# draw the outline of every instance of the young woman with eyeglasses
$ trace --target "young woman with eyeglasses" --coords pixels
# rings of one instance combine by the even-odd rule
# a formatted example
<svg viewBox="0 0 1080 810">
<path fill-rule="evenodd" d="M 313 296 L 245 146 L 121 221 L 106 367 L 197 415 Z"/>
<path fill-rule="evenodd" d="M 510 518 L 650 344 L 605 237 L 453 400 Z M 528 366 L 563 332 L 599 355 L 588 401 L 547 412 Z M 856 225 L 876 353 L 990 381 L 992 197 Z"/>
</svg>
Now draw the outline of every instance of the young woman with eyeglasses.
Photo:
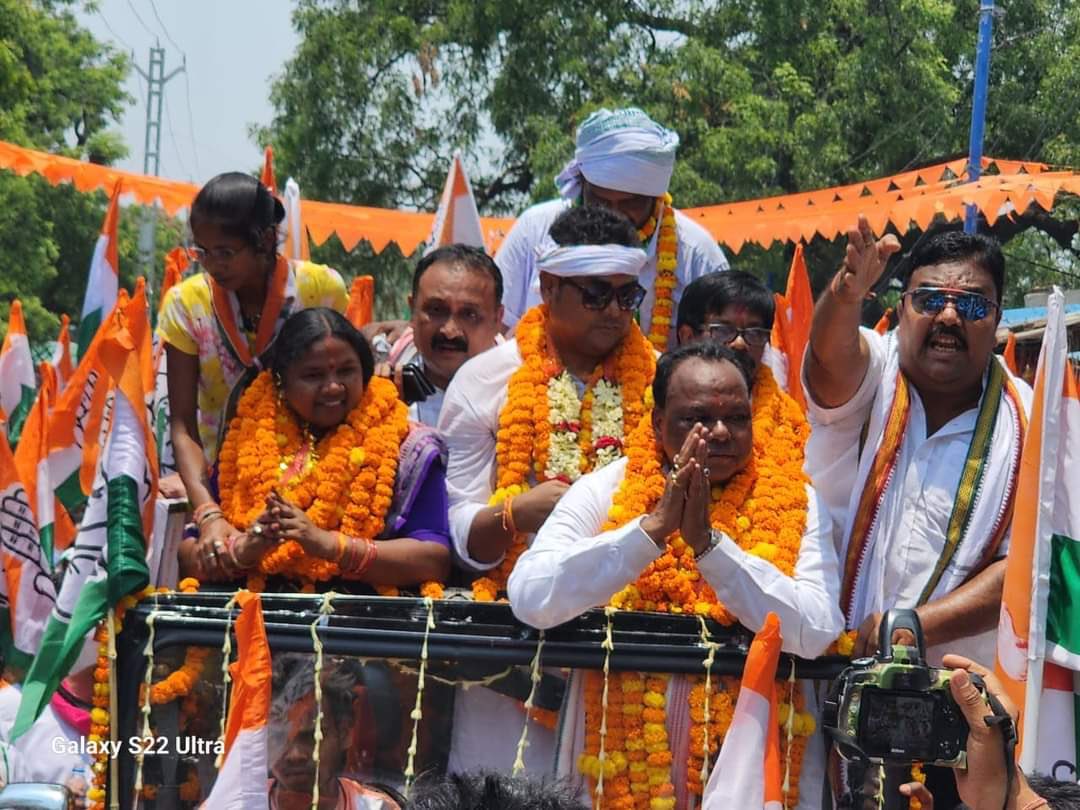
<svg viewBox="0 0 1080 810">
<path fill-rule="evenodd" d="M 171 434 L 177 466 L 201 534 L 208 539 L 227 540 L 228 524 L 222 520 L 208 489 L 208 469 L 216 459 L 221 436 L 239 396 L 262 367 L 262 359 L 271 347 L 283 323 L 294 312 L 319 305 L 344 312 L 348 296 L 340 275 L 331 268 L 307 262 L 293 262 L 278 253 L 277 229 L 285 214 L 283 204 L 253 176 L 233 171 L 213 178 L 200 190 L 192 205 L 190 220 L 193 244 L 188 253 L 202 270 L 171 289 L 165 298 L 159 318 L 158 335 L 166 347 Z"/>
</svg>

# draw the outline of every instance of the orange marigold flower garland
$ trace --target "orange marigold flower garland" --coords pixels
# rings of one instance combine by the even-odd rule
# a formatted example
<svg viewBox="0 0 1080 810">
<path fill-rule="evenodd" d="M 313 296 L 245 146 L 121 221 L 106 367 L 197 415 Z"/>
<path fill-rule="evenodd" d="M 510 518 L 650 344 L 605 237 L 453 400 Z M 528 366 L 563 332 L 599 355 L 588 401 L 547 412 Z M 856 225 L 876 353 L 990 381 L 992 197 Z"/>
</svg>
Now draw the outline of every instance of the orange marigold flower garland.
<svg viewBox="0 0 1080 810">
<path fill-rule="evenodd" d="M 289 408 L 279 396 L 268 371 L 259 375 L 241 398 L 220 454 L 220 484 L 222 509 L 230 523 L 239 528 L 250 527 L 264 510 L 266 498 L 274 488 L 304 511 L 316 526 L 328 530 L 340 530 L 349 536 L 373 539 L 381 534 L 392 498 L 400 445 L 408 432 L 407 409 L 392 382 L 375 376 L 369 382 L 360 401 L 344 422 L 312 446 Z M 297 541 L 287 540 L 265 553 L 255 575 L 261 581 L 266 575 L 285 574 L 306 584 L 329 579 L 341 574 L 336 562 L 307 555 Z M 297 460 L 306 454 L 310 461 L 297 470 Z M 294 473 L 291 477 L 282 480 L 282 473 Z"/>
<path fill-rule="evenodd" d="M 805 526 L 807 509 L 806 477 L 802 469 L 809 427 L 799 407 L 780 391 L 770 369 L 763 366 L 758 371 L 752 397 L 754 452 L 751 464 L 724 485 L 714 487 L 710 522 L 749 553 L 765 559 L 789 576 L 793 574 Z M 669 539 L 665 553 L 643 571 L 638 580 L 613 596 L 611 604 L 621 609 L 705 615 L 724 625 L 736 621 L 697 571 L 692 548 L 677 535 Z M 665 489 L 664 460 L 649 419 L 642 419 L 631 434 L 626 444 L 627 470 L 612 503 L 605 532 L 653 510 Z M 687 765 L 687 787 L 693 793 L 702 793 L 700 775 L 706 739 L 704 700 L 709 699 L 709 756 L 715 755 L 730 723 L 739 688 L 738 679 L 723 679 L 724 687 L 705 695 L 703 680 L 694 683 L 689 695 L 690 753 Z M 813 730 L 813 718 L 803 710 L 801 690 L 794 693 L 796 715 L 791 750 L 791 777 L 788 797 L 797 796 L 798 775 L 807 738 Z M 646 749 L 657 770 L 662 760 L 670 760 L 670 744 L 659 736 L 658 723 L 645 723 Z M 642 710 L 658 721 L 660 707 L 646 701 Z M 650 793 L 650 810 L 667 810 L 667 806 L 652 800 L 668 798 Z M 648 773 L 649 784 L 655 789 L 661 773 Z M 595 702 L 586 697 L 586 710 Z M 782 741 L 782 754 L 789 747 Z"/>
<path fill-rule="evenodd" d="M 107 619 L 99 623 L 94 638 L 99 644 L 97 661 L 93 677 L 94 682 L 91 715 L 90 742 L 98 744 L 110 739 L 110 721 L 109 708 L 110 702 L 108 640 Z M 91 782 L 87 793 L 88 807 L 92 810 L 105 810 L 106 790 L 109 769 L 108 754 L 105 746 L 100 746 L 93 758 Z"/>
<path fill-rule="evenodd" d="M 665 193 L 657 203 L 656 211 L 643 228 L 639 230 L 639 236 L 644 244 L 651 238 L 655 230 L 658 216 L 660 221 L 660 230 L 657 249 L 657 271 L 654 286 L 654 302 L 651 316 L 648 340 L 661 353 L 667 349 L 672 321 L 674 305 L 673 298 L 676 285 L 677 253 L 677 229 L 671 194 Z"/>
<path fill-rule="evenodd" d="M 543 304 L 528 311 L 518 324 L 516 338 L 524 362 L 508 381 L 507 402 L 500 413 L 496 445 L 497 487 L 488 503 L 495 506 L 528 489 L 531 474 L 540 482 L 556 478 L 571 481 L 622 456 L 623 427 L 636 425 L 646 410 L 646 393 L 655 371 L 655 357 L 650 345 L 635 324 L 605 365 L 597 370 L 583 400 L 579 400 L 572 380 L 556 356 L 548 336 L 548 308 Z M 504 589 L 513 566 L 525 547 L 523 536 L 516 536 L 502 563 L 483 580 L 474 583 L 474 594 L 479 601 Z M 590 441 L 584 447 L 580 439 L 586 433 Z"/>
</svg>

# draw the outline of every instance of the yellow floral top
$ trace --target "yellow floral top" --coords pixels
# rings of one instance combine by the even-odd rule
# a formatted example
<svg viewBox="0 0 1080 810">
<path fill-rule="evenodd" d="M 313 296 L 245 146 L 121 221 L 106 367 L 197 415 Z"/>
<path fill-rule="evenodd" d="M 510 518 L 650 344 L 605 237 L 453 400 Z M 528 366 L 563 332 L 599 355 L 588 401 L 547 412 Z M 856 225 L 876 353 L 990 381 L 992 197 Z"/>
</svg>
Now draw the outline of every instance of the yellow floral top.
<svg viewBox="0 0 1080 810">
<path fill-rule="evenodd" d="M 200 272 L 169 289 L 160 311 L 157 332 L 160 339 L 180 351 L 199 358 L 197 405 L 199 435 L 208 464 L 213 464 L 217 456 L 220 427 L 230 395 L 246 369 L 228 346 L 214 310 L 212 293 L 207 274 Z M 343 279 L 333 268 L 308 262 L 290 263 L 283 309 L 274 329 L 276 335 L 286 318 L 297 310 L 314 307 L 329 307 L 344 313 L 348 298 Z M 249 346 L 254 347 L 256 334 L 244 332 Z M 234 294 L 229 293 L 230 301 L 238 312 L 238 303 Z"/>
</svg>

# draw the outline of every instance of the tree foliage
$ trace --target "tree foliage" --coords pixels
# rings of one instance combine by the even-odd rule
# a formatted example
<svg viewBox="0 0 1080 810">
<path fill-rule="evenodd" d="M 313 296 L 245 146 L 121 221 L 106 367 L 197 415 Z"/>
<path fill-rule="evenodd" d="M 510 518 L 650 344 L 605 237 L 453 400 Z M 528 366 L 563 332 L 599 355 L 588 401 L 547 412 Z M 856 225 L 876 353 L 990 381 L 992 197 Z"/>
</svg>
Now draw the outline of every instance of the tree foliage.
<svg viewBox="0 0 1080 810">
<path fill-rule="evenodd" d="M 118 134 L 109 129 L 130 100 L 122 86 L 128 67 L 127 58 L 91 36 L 74 18 L 72 3 L 61 0 L 0 0 L 0 139 L 51 152 L 107 164 L 126 153 Z M 90 260 L 107 204 L 106 194 L 81 194 L 68 185 L 54 186 L 37 176 L 23 178 L 0 172 L 0 256 L 5 257 L 0 279 L 0 327 L 5 331 L 8 306 L 15 296 L 23 301 L 31 342 L 39 345 L 55 338 L 61 312 L 78 317 Z M 136 252 L 132 217 L 121 216 L 121 281 L 130 287 L 134 277 Z"/>
<path fill-rule="evenodd" d="M 692 206 L 810 189 L 885 175 L 967 152 L 979 3 L 975 0 L 638 0 L 392 0 L 299 0 L 293 17 L 302 42 L 272 87 L 275 118 L 255 135 L 274 145 L 280 170 L 296 177 L 306 196 L 374 205 L 434 207 L 454 150 L 464 152 L 482 210 L 506 214 L 553 194 L 552 179 L 571 153 L 575 125 L 598 106 L 636 104 L 679 132 L 682 141 L 672 191 L 678 205 Z M 985 153 L 1068 164 L 1080 163 L 1080 8 L 1068 0 L 1034 0 L 1007 4 L 995 27 Z M 787 251 L 746 249 L 736 260 L 781 284 L 786 273 Z M 834 245 L 814 244 L 809 255 L 826 274 L 838 255 Z"/>
</svg>

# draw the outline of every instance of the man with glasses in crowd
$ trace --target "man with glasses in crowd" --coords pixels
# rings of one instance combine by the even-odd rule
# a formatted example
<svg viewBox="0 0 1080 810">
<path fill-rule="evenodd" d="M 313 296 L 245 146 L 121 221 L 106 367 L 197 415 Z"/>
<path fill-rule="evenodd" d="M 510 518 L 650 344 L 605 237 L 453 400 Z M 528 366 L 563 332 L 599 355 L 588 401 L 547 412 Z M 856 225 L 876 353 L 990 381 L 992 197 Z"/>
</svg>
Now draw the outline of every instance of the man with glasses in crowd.
<svg viewBox="0 0 1080 810">
<path fill-rule="evenodd" d="M 783 357 L 770 346 L 770 338 L 775 315 L 775 300 L 773 294 L 755 275 L 742 271 L 733 270 L 710 273 L 695 280 L 687 286 L 678 305 L 676 327 L 678 346 L 704 339 L 712 339 L 746 354 L 752 360 L 755 373 L 762 363 L 772 369 L 778 385 L 783 389 L 786 382 L 786 371 Z"/>
<path fill-rule="evenodd" d="M 466 362 L 453 377 L 445 397 L 438 427 L 450 449 L 447 476 L 452 540 L 458 561 L 481 577 L 472 583 L 475 597 L 489 600 L 504 588 L 513 563 L 575 479 L 620 457 L 623 438 L 645 413 L 645 395 L 655 369 L 655 353 L 633 318 L 645 292 L 637 280 L 648 259 L 631 221 L 599 205 L 568 208 L 550 228 L 554 244 L 536 259 L 543 303 L 524 314 L 512 339 Z M 516 714 L 525 721 L 520 702 L 487 689 L 471 689 L 457 695 L 449 771 L 460 772 L 477 767 L 495 771 L 511 769 L 522 725 L 506 720 Z M 555 735 L 539 724 L 531 723 L 525 761 L 530 772 L 551 772 Z"/>
<path fill-rule="evenodd" d="M 897 328 L 883 336 L 859 326 L 862 304 L 899 243 L 891 234 L 877 241 L 863 216 L 850 232 L 845 262 L 816 304 L 804 374 L 812 432 L 807 451 L 807 469 L 832 512 L 843 569 L 842 606 L 849 628 L 858 630 L 854 653 L 856 657 L 874 652 L 881 612 L 894 607 L 918 610 L 932 663 L 938 666 L 942 646 L 976 660 L 992 660 L 1019 459 L 1032 391 L 994 356 L 1005 276 L 1004 258 L 998 243 L 991 238 L 951 231 L 932 236 L 914 250 L 905 273 Z"/>
</svg>

